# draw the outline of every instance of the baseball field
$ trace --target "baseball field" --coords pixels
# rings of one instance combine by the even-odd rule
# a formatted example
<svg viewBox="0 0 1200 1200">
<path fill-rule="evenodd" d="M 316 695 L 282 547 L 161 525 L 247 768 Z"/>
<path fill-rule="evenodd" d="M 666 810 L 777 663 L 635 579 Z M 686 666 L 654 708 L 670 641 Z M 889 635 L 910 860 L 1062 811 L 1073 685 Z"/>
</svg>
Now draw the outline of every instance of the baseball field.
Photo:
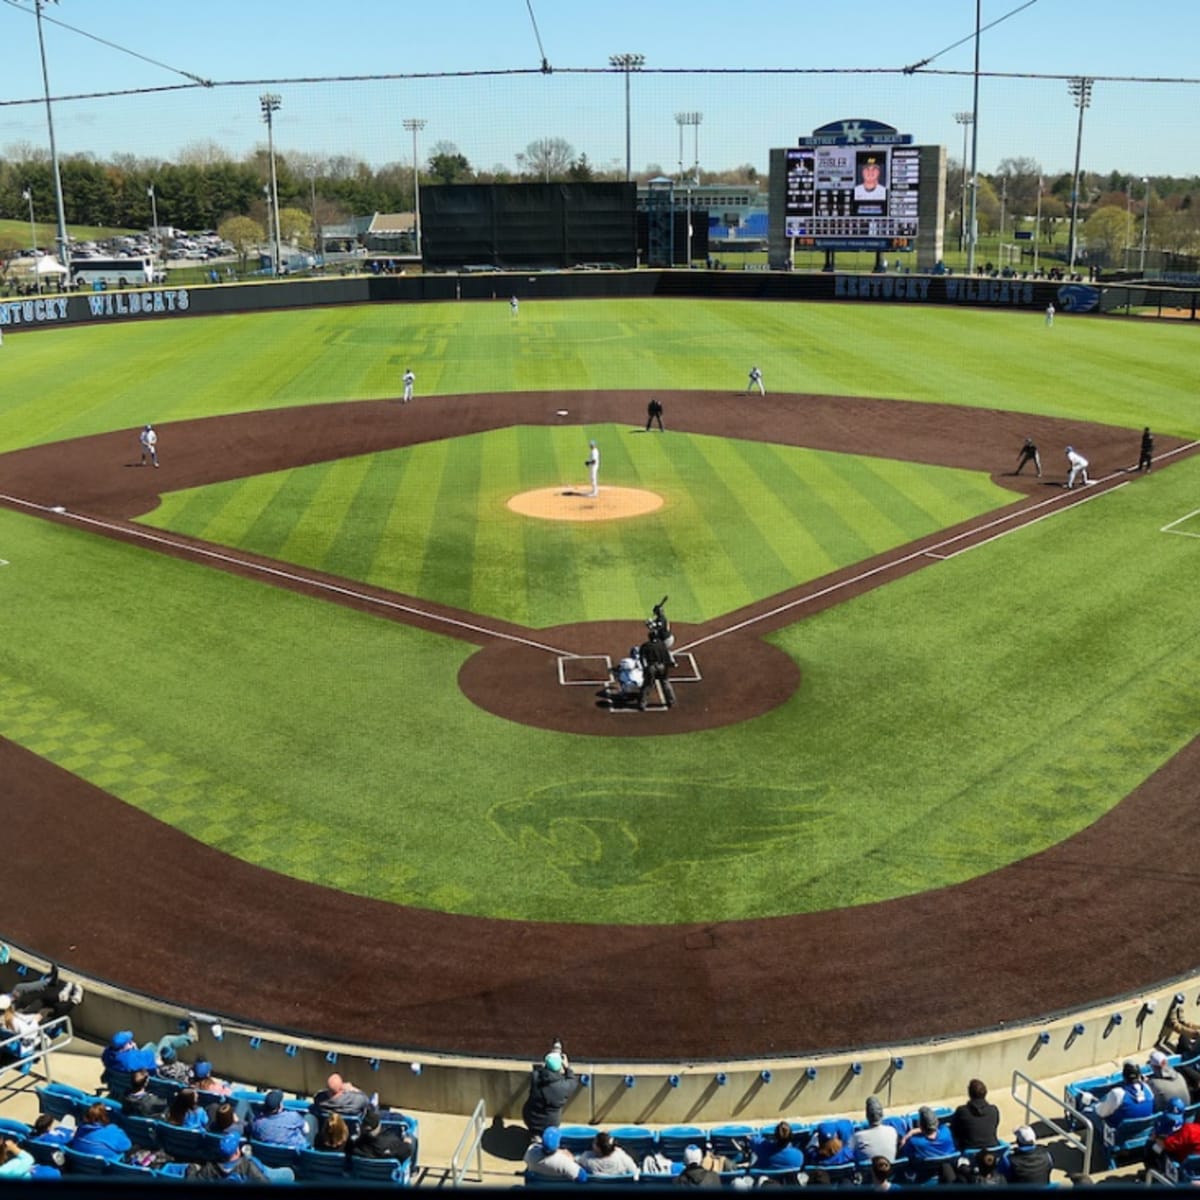
<svg viewBox="0 0 1200 1200">
<path fill-rule="evenodd" d="M 1048 976 L 1062 957 L 1060 914 L 1084 908 L 1152 840 L 1190 872 L 1171 826 L 1184 818 L 1200 717 L 1200 483 L 1196 329 L 1175 323 L 940 309 L 688 301 L 580 301 L 564 303 L 399 305 L 165 321 L 9 336 L 0 350 L 0 737 L 14 834 L 51 840 L 77 890 L 29 904 L 7 894 L 3 935 L 169 999 L 329 1035 L 501 1051 L 541 1029 L 528 1004 L 545 987 L 543 955 L 574 974 L 560 1002 L 621 1054 L 751 1052 L 792 1045 L 773 1028 L 799 968 L 817 993 L 801 1043 L 836 1045 L 870 1011 L 869 982 L 884 941 L 913 1034 L 984 950 L 1036 935 Z M 1018 1018 L 1187 970 L 1187 949 L 1112 962 L 1112 941 L 1087 932 L 1071 943 L 1088 964 L 1032 994 L 1021 974 L 941 1031 Z M 611 710 L 596 693 L 663 594 L 678 638 L 677 705 L 643 713 Z M 388 1029 L 351 995 L 317 1007 L 295 997 L 339 973 L 398 980 Z M 631 1018 L 626 965 L 652 957 L 653 1005 L 679 998 L 678 1027 L 651 1034 Z M 212 927 L 270 978 L 260 993 L 222 991 L 237 969 L 212 966 Z M 146 908 L 163 950 L 127 977 L 113 965 L 114 939 L 145 935 Z M 748 992 L 752 1010 L 685 1029 L 686 1017 Z M 1089 457 L 1092 486 L 1063 491 L 1067 443 Z M 1025 435 L 1039 442 L 1045 474 L 1011 476 Z M 138 467 L 138 429 L 158 429 L 160 469 Z M 588 440 L 601 448 L 601 505 L 586 497 Z M 1132 473 L 1145 425 L 1156 432 L 1155 471 Z M 643 429 L 650 396 L 663 400 L 666 433 Z M 762 367 L 768 396 L 744 394 L 750 365 Z M 396 401 L 406 367 L 418 376 L 412 404 Z M 626 513 L 617 499 L 648 494 L 655 505 Z M 347 962 L 346 942 L 363 940 L 366 958 Z M 513 501 L 538 493 L 533 516 Z"/>
</svg>

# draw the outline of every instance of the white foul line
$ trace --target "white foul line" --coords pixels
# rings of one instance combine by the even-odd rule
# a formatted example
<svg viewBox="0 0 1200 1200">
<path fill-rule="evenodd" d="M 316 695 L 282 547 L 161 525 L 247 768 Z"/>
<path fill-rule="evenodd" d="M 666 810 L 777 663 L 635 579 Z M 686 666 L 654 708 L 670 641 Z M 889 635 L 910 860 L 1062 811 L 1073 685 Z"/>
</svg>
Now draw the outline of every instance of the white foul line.
<svg viewBox="0 0 1200 1200">
<path fill-rule="evenodd" d="M 0 500 L 42 512 L 66 517 L 73 521 L 172 548 L 255 572 L 419 617 L 432 622 L 439 623 L 569 657 L 570 652 L 526 638 L 473 624 L 416 607 L 262 564 L 149 532 L 136 526 L 120 525 L 79 514 L 71 513 L 59 506 L 48 506 L 1 494 Z"/>
<path fill-rule="evenodd" d="M 1059 502 L 1065 497 L 1058 495 L 1033 505 L 1014 511 L 967 531 L 953 536 L 924 549 L 911 552 L 841 581 L 706 636 L 688 644 L 682 649 L 690 650 L 709 641 L 734 633 L 814 601 L 922 557 L 929 557 L 945 560 L 954 555 L 940 556 L 932 552 L 996 527 L 1024 517 L 1031 512 Z M 1024 522 L 1005 533 L 1022 529 L 1058 512 L 1065 511 L 1061 505 L 1054 511 Z M 1099 484 L 1116 477 L 1115 473 L 1095 482 Z M 1078 500 L 1073 504 L 1065 507 L 1074 507 L 1086 501 Z M 1095 498 L 1092 494 L 1085 499 Z"/>
</svg>

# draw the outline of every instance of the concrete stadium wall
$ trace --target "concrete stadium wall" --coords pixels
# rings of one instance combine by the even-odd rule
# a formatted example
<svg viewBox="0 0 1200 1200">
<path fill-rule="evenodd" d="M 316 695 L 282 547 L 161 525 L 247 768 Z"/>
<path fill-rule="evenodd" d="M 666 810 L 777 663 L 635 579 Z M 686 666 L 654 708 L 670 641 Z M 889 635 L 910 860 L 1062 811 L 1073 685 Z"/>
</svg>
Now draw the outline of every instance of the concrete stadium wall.
<svg viewBox="0 0 1200 1200">
<path fill-rule="evenodd" d="M 716 1123 L 734 1120 L 765 1121 L 861 1111 L 868 1095 L 878 1095 L 888 1109 L 907 1110 L 940 1098 L 963 1095 L 969 1078 L 982 1078 L 996 1094 L 1011 1088 L 1015 1070 L 1037 1079 L 1102 1074 L 1128 1058 L 1143 1063 L 1161 1035 L 1176 995 L 1183 995 L 1182 1012 L 1195 1022 L 1200 990 L 1200 975 L 1101 1006 L 1058 1015 L 1042 1023 L 1001 1028 L 914 1044 L 867 1048 L 844 1054 L 737 1061 L 634 1063 L 571 1060 L 575 1071 L 590 1078 L 565 1113 L 571 1123 L 618 1124 Z M 327 1042 L 222 1021 L 221 1039 L 214 1038 L 210 1018 L 200 1015 L 201 1039 L 195 1050 L 211 1059 L 218 1076 L 259 1088 L 275 1086 L 300 1094 L 314 1094 L 335 1070 L 391 1107 L 468 1116 L 483 1097 L 489 1114 L 519 1121 L 536 1046 L 529 1061 L 462 1056 L 431 1051 Z M 78 1033 L 103 1043 L 118 1029 L 132 1029 L 141 1043 L 177 1031 L 189 1012 L 85 978 L 86 1000 L 72 1017 Z M 0 971 L 0 988 L 11 988 L 19 961 L 30 963 L 35 978 L 43 963 L 14 951 L 11 963 Z M 948 1020 L 952 1020 L 953 999 L 947 998 Z M 571 1054 L 570 1031 L 563 1038 Z"/>
</svg>

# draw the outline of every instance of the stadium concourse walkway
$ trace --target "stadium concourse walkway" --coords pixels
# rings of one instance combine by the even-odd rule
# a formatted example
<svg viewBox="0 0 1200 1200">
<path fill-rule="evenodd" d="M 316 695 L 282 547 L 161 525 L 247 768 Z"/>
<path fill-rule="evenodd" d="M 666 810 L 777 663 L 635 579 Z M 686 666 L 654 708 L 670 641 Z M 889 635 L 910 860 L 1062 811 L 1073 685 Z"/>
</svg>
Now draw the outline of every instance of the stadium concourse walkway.
<svg viewBox="0 0 1200 1200">
<path fill-rule="evenodd" d="M 467 1173 L 461 1185 L 508 1188 L 521 1183 L 523 1172 L 521 1157 L 526 1144 L 526 1134 L 518 1119 L 500 1119 L 489 1113 L 489 1127 L 483 1137 L 482 1180 L 475 1174 L 475 1155 L 466 1161 Z M 467 1125 L 466 1118 L 404 1107 L 420 1121 L 420 1163 L 413 1182 L 418 1187 L 451 1187 L 451 1160 Z M 77 1039 L 68 1048 L 55 1054 L 51 1071 L 54 1081 L 102 1094 L 100 1057 L 102 1046 Z M 0 1086 L 0 1116 L 32 1123 L 39 1111 L 36 1088 L 46 1083 L 46 1075 L 37 1071 L 25 1076 L 6 1076 Z M 1014 1128 L 1025 1123 L 1025 1112 L 998 1079 L 987 1096 L 1001 1110 L 1000 1137 L 1011 1141 Z M 1057 1166 L 1052 1181 L 1057 1187 L 1071 1186 L 1081 1167 L 1077 1153 L 1065 1144 L 1043 1136 L 1039 1129 L 1039 1139 L 1051 1148 Z M 1136 1162 L 1114 1171 L 1091 1175 L 1092 1181 L 1131 1181 L 1140 1169 Z M 1066 1083 L 1078 1078 L 1078 1073 L 1038 1081 L 1053 1094 L 1061 1094 Z M 962 1095 L 926 1099 L 930 1105 L 953 1107 L 965 1100 L 965 1076 Z M 861 1112 L 827 1114 L 861 1119 Z M 1121 1065 L 1114 1061 L 1108 1067 L 1117 1071 Z M 582 1115 L 575 1117 L 575 1123 L 583 1123 Z"/>
</svg>

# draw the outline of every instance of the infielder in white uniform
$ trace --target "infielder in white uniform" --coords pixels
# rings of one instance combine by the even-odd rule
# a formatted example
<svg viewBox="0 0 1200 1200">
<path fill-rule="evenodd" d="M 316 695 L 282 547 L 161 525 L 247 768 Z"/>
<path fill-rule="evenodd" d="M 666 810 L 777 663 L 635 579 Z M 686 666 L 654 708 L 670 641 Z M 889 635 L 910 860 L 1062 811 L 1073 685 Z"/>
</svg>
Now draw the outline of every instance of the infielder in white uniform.
<svg viewBox="0 0 1200 1200">
<path fill-rule="evenodd" d="M 1066 456 L 1070 467 L 1067 482 L 1062 486 L 1069 490 L 1073 488 L 1078 478 L 1082 478 L 1082 482 L 1086 485 L 1091 485 L 1087 474 L 1088 460 L 1071 446 L 1066 446 Z"/>
<path fill-rule="evenodd" d="M 593 440 L 589 442 L 590 452 L 585 464 L 589 471 L 591 486 L 590 496 L 594 497 L 598 495 L 598 476 L 600 464 L 600 452 L 596 442 Z"/>
<path fill-rule="evenodd" d="M 403 389 L 402 402 L 407 403 L 412 400 L 415 381 L 415 375 L 410 368 L 405 370 L 403 377 Z"/>
<path fill-rule="evenodd" d="M 141 432 L 139 438 L 141 453 L 139 465 L 144 466 L 148 456 L 155 468 L 159 466 L 156 449 L 157 443 L 157 434 L 152 425 L 147 424 Z"/>
<path fill-rule="evenodd" d="M 749 380 L 746 392 L 748 393 L 757 388 L 760 395 L 765 396 L 765 388 L 763 382 L 762 372 L 757 366 L 753 366 L 749 373 Z"/>
<path fill-rule="evenodd" d="M 510 310 L 513 317 L 517 316 L 519 312 L 519 301 L 516 295 L 512 295 L 510 299 Z"/>
</svg>

